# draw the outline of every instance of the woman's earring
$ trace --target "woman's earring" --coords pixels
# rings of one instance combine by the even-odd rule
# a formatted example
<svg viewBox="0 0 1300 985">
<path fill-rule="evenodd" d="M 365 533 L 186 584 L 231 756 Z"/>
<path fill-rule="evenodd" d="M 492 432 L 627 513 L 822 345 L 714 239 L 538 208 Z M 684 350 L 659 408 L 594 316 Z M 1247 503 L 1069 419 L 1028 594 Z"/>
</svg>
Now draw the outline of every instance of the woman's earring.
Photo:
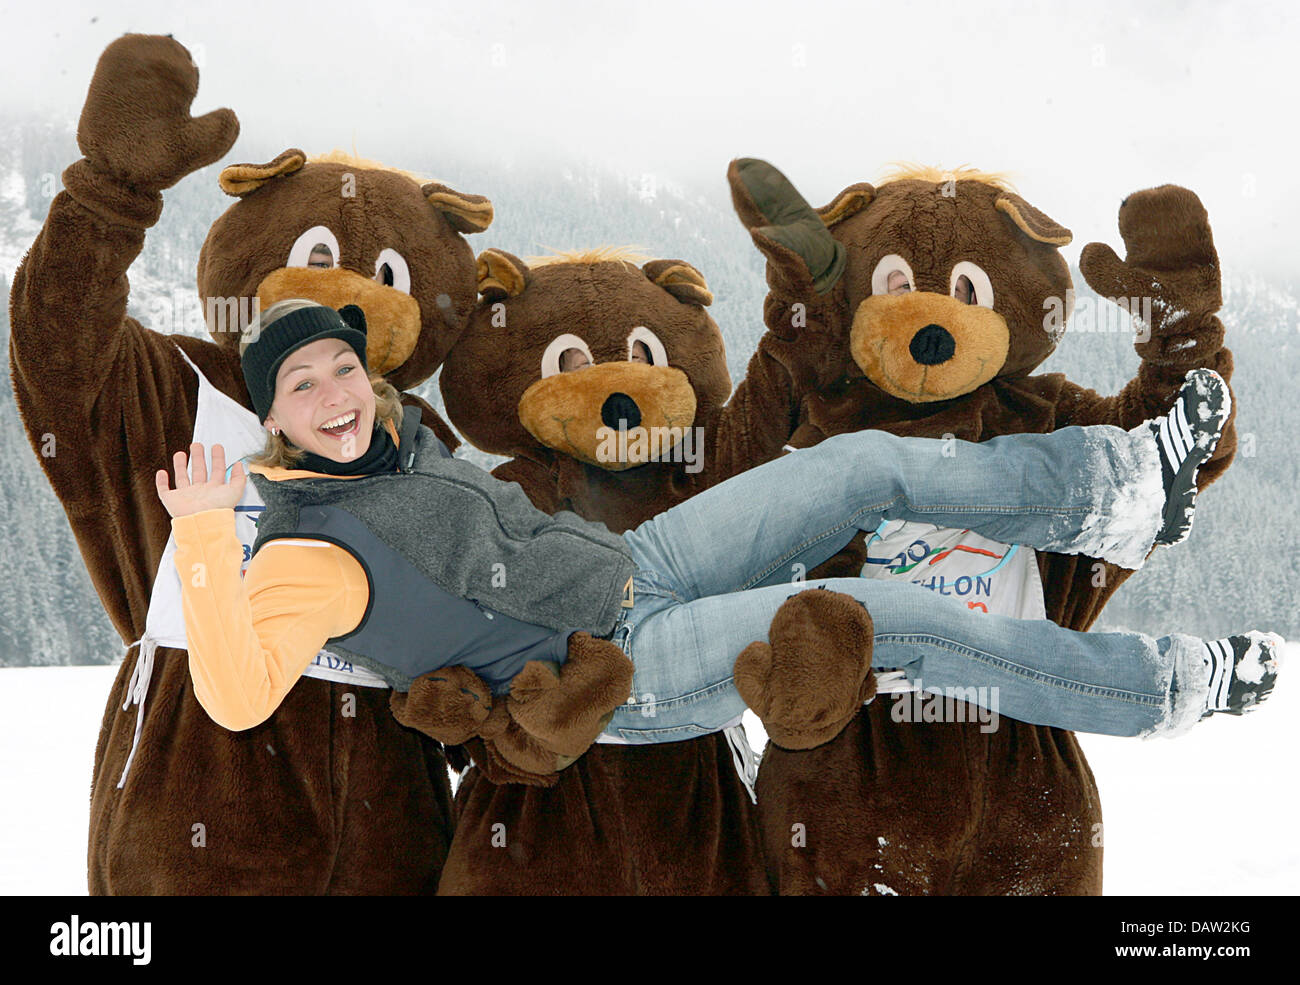
<svg viewBox="0 0 1300 985">
<path fill-rule="evenodd" d="M 271 431 L 272 435 L 277 436 L 280 434 L 279 429 L 275 428 L 272 428 Z"/>
</svg>

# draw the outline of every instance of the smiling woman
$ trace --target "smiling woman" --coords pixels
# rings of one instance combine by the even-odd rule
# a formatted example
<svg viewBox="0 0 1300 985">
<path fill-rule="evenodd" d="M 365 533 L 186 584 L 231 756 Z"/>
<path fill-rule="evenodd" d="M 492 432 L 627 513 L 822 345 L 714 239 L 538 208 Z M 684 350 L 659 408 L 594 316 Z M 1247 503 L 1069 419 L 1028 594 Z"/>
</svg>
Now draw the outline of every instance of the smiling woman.
<svg viewBox="0 0 1300 985">
<path fill-rule="evenodd" d="M 253 465 L 286 468 L 320 466 L 319 458 L 350 463 L 372 452 L 371 439 L 378 429 L 391 420 L 394 430 L 401 427 L 403 412 L 399 393 L 383 376 L 366 371 L 364 317 L 357 311 L 343 310 L 348 326 L 340 326 L 336 318 L 318 324 L 319 304 L 302 298 L 280 301 L 261 312 L 241 343 L 241 354 L 274 323 L 293 316 L 295 337 L 312 340 L 293 351 L 292 365 L 283 366 L 284 356 L 267 363 L 259 374 L 265 382 L 252 397 L 264 419 L 268 434 L 265 449 L 248 462 Z"/>
</svg>

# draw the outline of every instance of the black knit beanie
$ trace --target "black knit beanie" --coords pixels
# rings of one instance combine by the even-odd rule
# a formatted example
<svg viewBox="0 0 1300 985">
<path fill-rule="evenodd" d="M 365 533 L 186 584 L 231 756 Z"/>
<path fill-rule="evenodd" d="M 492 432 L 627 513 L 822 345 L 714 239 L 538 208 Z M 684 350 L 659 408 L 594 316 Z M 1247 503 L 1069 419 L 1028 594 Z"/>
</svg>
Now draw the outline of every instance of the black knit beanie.
<svg viewBox="0 0 1300 985">
<path fill-rule="evenodd" d="M 261 328 L 257 339 L 246 347 L 241 356 L 241 367 L 258 422 L 264 422 L 269 414 L 274 399 L 276 379 L 279 367 L 290 354 L 303 346 L 321 339 L 336 338 L 347 342 L 357 354 L 363 368 L 367 368 L 366 355 L 367 334 L 364 313 L 358 305 L 348 305 L 337 311 L 327 306 L 320 305 L 293 310 Z"/>
</svg>

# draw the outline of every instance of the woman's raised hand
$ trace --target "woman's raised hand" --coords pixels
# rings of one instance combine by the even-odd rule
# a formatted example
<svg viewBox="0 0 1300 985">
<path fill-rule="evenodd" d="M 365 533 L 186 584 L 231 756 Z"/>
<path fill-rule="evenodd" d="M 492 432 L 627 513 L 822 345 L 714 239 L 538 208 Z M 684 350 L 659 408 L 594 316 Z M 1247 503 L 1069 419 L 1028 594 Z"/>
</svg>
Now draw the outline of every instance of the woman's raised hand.
<svg viewBox="0 0 1300 985">
<path fill-rule="evenodd" d="M 175 453 L 173 458 L 177 488 L 171 490 L 166 470 L 158 470 L 155 477 L 158 494 L 163 504 L 173 518 L 190 515 L 208 510 L 226 508 L 233 509 L 242 498 L 247 478 L 241 462 L 236 462 L 232 469 L 229 483 L 225 478 L 226 467 L 223 447 L 219 444 L 212 445 L 212 478 L 209 479 L 203 444 L 195 442 L 190 447 L 190 455 L 193 459 L 193 480 L 188 475 L 188 457 L 184 451 Z"/>
</svg>

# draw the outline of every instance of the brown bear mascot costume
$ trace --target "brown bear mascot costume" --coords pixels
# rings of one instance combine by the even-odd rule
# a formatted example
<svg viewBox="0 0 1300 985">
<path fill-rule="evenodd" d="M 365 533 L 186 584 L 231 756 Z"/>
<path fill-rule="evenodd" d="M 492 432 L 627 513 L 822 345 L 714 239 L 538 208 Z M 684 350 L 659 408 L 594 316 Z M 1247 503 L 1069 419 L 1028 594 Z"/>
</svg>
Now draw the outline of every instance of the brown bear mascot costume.
<svg viewBox="0 0 1300 985">
<path fill-rule="evenodd" d="M 530 265 L 503 251 L 490 250 L 478 257 L 481 302 L 444 367 L 440 382 L 450 419 L 472 444 L 490 452 L 514 456 L 493 474 L 520 484 L 541 510 L 570 510 L 624 532 L 716 482 L 775 457 L 789 438 L 804 395 L 817 387 L 816 369 L 831 362 L 816 346 L 835 347 L 825 332 L 810 341 L 791 325 L 778 325 L 764 336 L 732 398 L 721 333 L 705 309 L 713 300 L 702 274 L 682 260 L 655 260 L 639 266 L 622 251 L 606 249 L 551 257 Z M 555 777 L 498 785 L 496 772 L 475 767 L 464 776 L 457 796 L 457 828 L 439 892 L 446 894 L 769 894 L 749 794 L 732 761 L 748 762 L 748 746 L 728 733 L 681 735 L 655 745 L 600 744 Z M 841 660 L 855 686 L 851 695 L 830 694 L 826 704 L 771 701 L 757 678 L 746 700 L 769 709 L 788 708 L 764 720 L 771 734 L 799 749 L 835 735 L 870 693 L 868 617 L 856 601 L 844 608 L 836 597 L 801 601 L 805 616 L 845 629 L 843 643 L 802 654 L 810 667 Z M 798 268 L 825 266 L 835 254 L 833 241 L 819 228 L 788 261 Z M 635 442 L 656 427 L 681 429 L 680 442 L 653 449 Z M 614 433 L 629 439 L 623 451 L 601 446 Z M 816 215 L 800 200 L 781 203 L 795 214 Z M 794 192 L 777 172 L 767 170 L 778 188 Z"/>
<path fill-rule="evenodd" d="M 127 35 L 107 47 L 93 77 L 77 136 L 85 158 L 73 164 L 13 285 L 11 359 L 14 388 L 29 437 L 68 516 L 102 602 L 125 641 L 144 641 L 133 661 L 128 653 L 107 706 L 94 760 L 88 865 L 91 893 L 430 893 L 436 888 L 451 831 L 451 800 L 444 756 L 437 744 L 393 719 L 387 689 L 349 675 L 355 668 L 311 668 L 268 722 L 244 732 L 230 732 L 214 724 L 195 700 L 184 650 L 149 645 L 145 618 L 171 526 L 151 478 L 194 439 L 208 400 L 250 406 L 238 359 L 239 326 L 221 321 L 226 305 L 303 296 L 329 304 L 358 303 L 370 319 L 368 364 L 402 390 L 432 376 L 455 341 L 475 300 L 474 255 L 461 234 L 486 228 L 492 217 L 490 202 L 365 162 L 309 163 L 294 149 L 265 166 L 236 165 L 222 173 L 222 187 L 240 199 L 214 224 L 203 247 L 197 278 L 213 341 L 151 332 L 127 315 L 127 270 L 161 211 L 163 190 L 227 153 L 239 130 L 233 112 L 222 109 L 193 120 L 189 113 L 199 75 L 186 49 L 167 37 Z M 456 443 L 448 427 L 417 397 L 405 395 L 447 444 Z"/>
<path fill-rule="evenodd" d="M 901 435 L 981 441 L 1011 433 L 1043 433 L 1073 425 L 1111 424 L 1126 429 L 1167 411 L 1188 370 L 1206 366 L 1230 379 L 1233 358 L 1223 344 L 1219 267 L 1205 210 L 1193 192 L 1171 185 L 1133 194 L 1120 207 L 1119 226 L 1128 254 L 1122 262 L 1105 244 L 1087 245 L 1080 266 L 1089 285 L 1104 297 L 1126 299 L 1135 319 L 1140 369 L 1119 394 L 1105 398 L 1057 374 L 1029 375 L 1053 350 L 1070 312 L 1071 278 L 1060 251 L 1072 234 L 1017 195 L 995 174 L 907 169 L 878 186 L 853 184 L 818 212 L 847 255 L 846 271 L 829 295 L 793 292 L 769 278 L 768 318 L 786 319 L 792 306 L 805 305 L 810 329 L 830 333 L 841 344 L 839 379 L 806 398 L 792 446 L 805 447 L 837 433 L 873 427 Z M 922 722 L 897 714 L 912 696 L 880 696 L 833 741 L 804 752 L 768 746 L 757 783 L 768 865 L 781 893 L 892 894 L 1098 894 L 1102 887 L 1101 809 L 1094 778 L 1072 733 L 1004 719 L 990 732 L 970 713 L 961 721 Z M 1018 615 L 1048 617 L 1066 628 L 1085 631 L 1130 572 L 1089 558 L 1025 552 L 1022 584 L 1028 585 Z M 868 545 L 864 576 L 904 578 L 943 592 L 956 586 L 932 565 L 967 548 L 930 530 L 905 534 L 901 546 Z M 755 201 L 741 166 L 730 171 L 735 207 L 768 258 L 785 251 Z M 1237 444 L 1231 424 L 1198 478 L 1202 489 L 1227 469 Z M 988 611 L 993 598 L 972 597 L 967 606 Z"/>
</svg>

